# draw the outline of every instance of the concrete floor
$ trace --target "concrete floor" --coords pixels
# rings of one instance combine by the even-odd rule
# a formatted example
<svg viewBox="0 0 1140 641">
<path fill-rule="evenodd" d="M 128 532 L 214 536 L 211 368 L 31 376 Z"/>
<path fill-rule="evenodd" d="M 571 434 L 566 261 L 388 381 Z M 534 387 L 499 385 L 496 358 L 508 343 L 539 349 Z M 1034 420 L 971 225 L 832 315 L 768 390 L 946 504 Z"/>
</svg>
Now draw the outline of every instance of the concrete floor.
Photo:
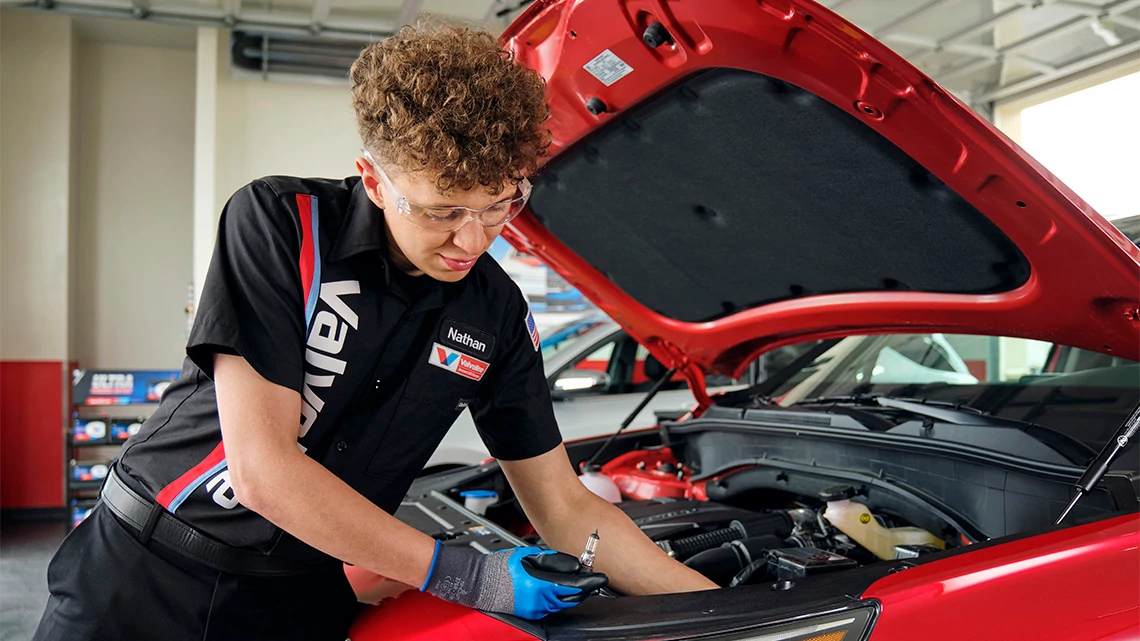
<svg viewBox="0 0 1140 641">
<path fill-rule="evenodd" d="M 0 641 L 29 641 L 39 621 L 48 598 L 46 571 L 48 563 L 67 532 L 67 525 L 63 522 L 4 524 L 0 529 Z"/>
</svg>

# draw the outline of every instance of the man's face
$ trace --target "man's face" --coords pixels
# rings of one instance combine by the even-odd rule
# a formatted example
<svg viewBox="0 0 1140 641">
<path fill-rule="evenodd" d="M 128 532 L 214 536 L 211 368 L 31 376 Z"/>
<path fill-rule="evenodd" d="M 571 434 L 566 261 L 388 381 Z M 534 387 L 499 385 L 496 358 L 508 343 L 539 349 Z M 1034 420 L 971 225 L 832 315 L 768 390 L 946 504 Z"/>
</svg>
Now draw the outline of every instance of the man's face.
<svg viewBox="0 0 1140 641">
<path fill-rule="evenodd" d="M 397 268 L 414 276 L 424 274 L 441 281 L 454 282 L 463 279 L 504 227 L 486 228 L 477 220 L 470 220 L 457 230 L 445 232 L 430 230 L 413 223 L 408 217 L 397 210 L 396 203 L 401 195 L 412 203 L 434 207 L 460 206 L 480 210 L 514 195 L 514 187 L 508 184 L 499 195 L 489 195 L 484 188 L 467 191 L 456 191 L 447 196 L 441 195 L 435 187 L 433 178 L 426 174 L 386 172 L 398 194 L 392 194 L 367 158 L 361 157 L 356 162 L 369 198 L 383 210 L 389 241 L 390 258 Z"/>
</svg>

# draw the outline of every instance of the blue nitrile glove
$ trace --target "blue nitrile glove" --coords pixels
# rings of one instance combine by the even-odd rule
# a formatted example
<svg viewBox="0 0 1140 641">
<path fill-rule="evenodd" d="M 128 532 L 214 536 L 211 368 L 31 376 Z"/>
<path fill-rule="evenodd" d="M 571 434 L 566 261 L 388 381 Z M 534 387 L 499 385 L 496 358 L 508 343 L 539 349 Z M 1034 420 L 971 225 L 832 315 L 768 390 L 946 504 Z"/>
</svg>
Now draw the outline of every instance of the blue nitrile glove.
<svg viewBox="0 0 1140 641">
<path fill-rule="evenodd" d="M 437 541 L 431 568 L 421 589 L 446 600 L 482 610 L 513 615 L 531 620 L 574 606 L 609 582 L 605 574 L 582 571 L 577 559 L 567 554 L 535 547 L 518 547 L 485 555 L 465 546 L 446 546 Z"/>
</svg>

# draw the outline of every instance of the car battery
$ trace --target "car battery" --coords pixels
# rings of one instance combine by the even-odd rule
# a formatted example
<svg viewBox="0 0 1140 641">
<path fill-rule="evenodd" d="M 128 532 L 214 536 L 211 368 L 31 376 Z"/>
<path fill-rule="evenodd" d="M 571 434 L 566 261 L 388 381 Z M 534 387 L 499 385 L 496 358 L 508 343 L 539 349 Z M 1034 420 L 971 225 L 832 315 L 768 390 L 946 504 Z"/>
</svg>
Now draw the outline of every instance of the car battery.
<svg viewBox="0 0 1140 641">
<path fill-rule="evenodd" d="M 857 563 L 853 560 L 843 556 L 815 548 L 788 548 L 773 550 L 769 553 L 768 562 L 769 575 L 775 577 L 779 580 L 799 579 L 809 576 L 857 567 Z"/>
</svg>

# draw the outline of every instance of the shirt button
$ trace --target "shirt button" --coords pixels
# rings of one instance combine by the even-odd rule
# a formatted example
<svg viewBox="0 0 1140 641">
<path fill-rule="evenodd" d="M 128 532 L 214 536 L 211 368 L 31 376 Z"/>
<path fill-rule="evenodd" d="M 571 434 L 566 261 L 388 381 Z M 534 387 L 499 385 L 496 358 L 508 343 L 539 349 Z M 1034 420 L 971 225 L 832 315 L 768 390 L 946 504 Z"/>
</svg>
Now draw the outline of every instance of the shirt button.
<svg viewBox="0 0 1140 641">
<path fill-rule="evenodd" d="M 341 452 L 347 449 L 349 444 L 345 441 L 342 440 L 336 443 L 336 447 L 337 451 L 341 451 Z"/>
</svg>

